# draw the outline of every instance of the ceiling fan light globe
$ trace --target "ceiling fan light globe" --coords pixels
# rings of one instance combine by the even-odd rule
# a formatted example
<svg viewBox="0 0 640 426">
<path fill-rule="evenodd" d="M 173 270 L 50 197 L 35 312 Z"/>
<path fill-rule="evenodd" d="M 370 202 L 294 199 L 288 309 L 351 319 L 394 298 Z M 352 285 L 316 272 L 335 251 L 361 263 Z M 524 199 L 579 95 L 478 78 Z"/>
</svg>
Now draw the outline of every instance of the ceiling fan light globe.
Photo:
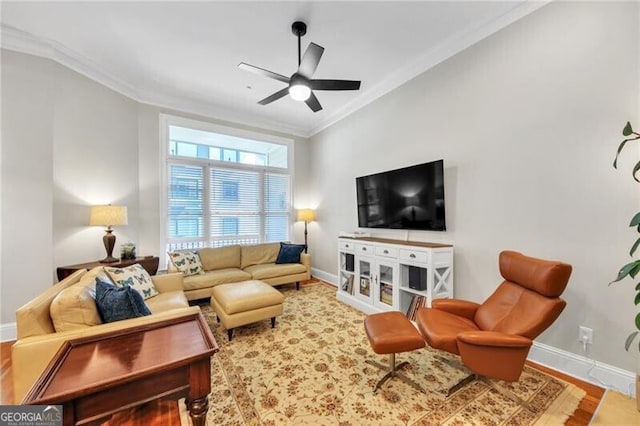
<svg viewBox="0 0 640 426">
<path fill-rule="evenodd" d="M 307 86 L 303 84 L 294 84 L 289 87 L 289 93 L 291 97 L 295 100 L 300 101 L 306 101 L 310 97 L 311 93 L 311 89 Z"/>
</svg>

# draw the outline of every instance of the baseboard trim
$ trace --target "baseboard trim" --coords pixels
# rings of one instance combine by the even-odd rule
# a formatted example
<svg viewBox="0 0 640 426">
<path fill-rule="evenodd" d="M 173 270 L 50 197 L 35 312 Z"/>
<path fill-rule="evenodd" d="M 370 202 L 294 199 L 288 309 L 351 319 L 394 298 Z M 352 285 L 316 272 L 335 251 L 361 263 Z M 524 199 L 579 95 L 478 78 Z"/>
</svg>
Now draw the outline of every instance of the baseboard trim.
<svg viewBox="0 0 640 426">
<path fill-rule="evenodd" d="M 541 343 L 534 341 L 528 356 L 528 360 L 592 384 L 608 389 L 612 389 L 629 396 L 635 396 L 635 382 L 636 374 L 632 372 L 576 354 Z M 338 280 L 337 276 L 312 267 L 312 275 L 337 287 Z"/>
<path fill-rule="evenodd" d="M 311 268 L 311 275 L 316 278 L 320 279 L 337 287 L 338 280 L 337 276 L 315 268 Z"/>
<path fill-rule="evenodd" d="M 629 396 L 635 396 L 635 373 L 604 363 L 596 361 L 587 357 L 566 351 L 544 344 L 535 341 L 529 353 L 528 360 L 545 366 L 576 378 L 607 389 L 612 389 Z"/>
<path fill-rule="evenodd" d="M 0 324 L 0 342 L 3 342 L 16 340 L 17 336 L 17 326 L 15 322 L 12 323 Z"/>
</svg>

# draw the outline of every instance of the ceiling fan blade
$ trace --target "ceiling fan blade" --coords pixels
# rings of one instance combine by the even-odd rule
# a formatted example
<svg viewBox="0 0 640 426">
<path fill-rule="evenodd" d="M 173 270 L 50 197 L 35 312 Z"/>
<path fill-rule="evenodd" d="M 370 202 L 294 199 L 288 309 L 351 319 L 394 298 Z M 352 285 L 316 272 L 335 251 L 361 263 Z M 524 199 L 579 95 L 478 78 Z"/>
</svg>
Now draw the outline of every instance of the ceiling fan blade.
<svg viewBox="0 0 640 426">
<path fill-rule="evenodd" d="M 289 78 L 287 77 L 252 65 L 244 63 L 239 63 L 238 67 L 244 70 L 260 75 L 274 79 L 289 84 Z"/>
<path fill-rule="evenodd" d="M 262 105 L 266 105 L 275 101 L 285 96 L 289 93 L 288 91 L 289 87 L 285 87 L 285 88 L 265 98 L 258 102 L 258 103 Z"/>
<path fill-rule="evenodd" d="M 359 90 L 361 81 L 343 80 L 326 80 L 316 79 L 314 80 L 310 80 L 309 85 L 312 90 Z"/>
<path fill-rule="evenodd" d="M 301 60 L 297 73 L 308 79 L 313 75 L 318 66 L 319 62 L 324 50 L 324 48 L 314 43 L 310 43 Z"/>
<path fill-rule="evenodd" d="M 305 102 L 313 112 L 317 112 L 322 109 L 322 107 L 319 102 L 316 96 L 312 92 L 309 97 Z"/>
</svg>

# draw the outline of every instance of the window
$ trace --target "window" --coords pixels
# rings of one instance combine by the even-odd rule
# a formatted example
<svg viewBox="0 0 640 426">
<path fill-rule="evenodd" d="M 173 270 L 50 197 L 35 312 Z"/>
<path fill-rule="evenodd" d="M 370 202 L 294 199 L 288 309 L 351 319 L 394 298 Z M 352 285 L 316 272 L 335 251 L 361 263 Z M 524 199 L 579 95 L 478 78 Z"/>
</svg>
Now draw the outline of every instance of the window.
<svg viewBox="0 0 640 426">
<path fill-rule="evenodd" d="M 227 181 L 222 181 L 222 199 L 226 201 L 238 201 L 238 186 L 239 182 Z"/>
<path fill-rule="evenodd" d="M 222 230 L 221 234 L 226 236 L 229 235 L 237 235 L 239 228 L 239 221 L 237 217 L 222 217 Z"/>
<path fill-rule="evenodd" d="M 292 176 L 289 165 L 292 152 L 291 141 L 266 135 L 244 132 L 238 130 L 164 116 L 165 135 L 164 139 L 167 171 L 163 199 L 167 214 L 166 229 L 163 233 L 163 250 L 168 251 L 191 248 L 216 247 L 233 244 L 250 244 L 264 242 L 289 240 L 291 225 L 291 188 Z"/>
</svg>

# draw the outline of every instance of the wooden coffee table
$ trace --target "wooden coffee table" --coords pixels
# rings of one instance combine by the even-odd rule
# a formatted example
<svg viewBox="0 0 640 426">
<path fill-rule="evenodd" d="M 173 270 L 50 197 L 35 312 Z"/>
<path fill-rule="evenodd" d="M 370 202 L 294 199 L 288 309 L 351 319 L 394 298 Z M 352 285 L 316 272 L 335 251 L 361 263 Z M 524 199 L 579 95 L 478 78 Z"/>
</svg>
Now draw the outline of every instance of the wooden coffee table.
<svg viewBox="0 0 640 426">
<path fill-rule="evenodd" d="M 217 344 L 201 313 L 193 313 L 186 316 L 97 336 L 76 339 L 65 342 L 36 383 L 32 387 L 21 403 L 33 405 L 63 405 L 63 425 L 76 425 L 95 424 L 119 411 L 137 406 L 153 400 L 187 398 L 187 407 L 194 425 L 204 425 L 208 408 L 208 395 L 210 391 L 210 357 L 219 350 Z"/>
</svg>

